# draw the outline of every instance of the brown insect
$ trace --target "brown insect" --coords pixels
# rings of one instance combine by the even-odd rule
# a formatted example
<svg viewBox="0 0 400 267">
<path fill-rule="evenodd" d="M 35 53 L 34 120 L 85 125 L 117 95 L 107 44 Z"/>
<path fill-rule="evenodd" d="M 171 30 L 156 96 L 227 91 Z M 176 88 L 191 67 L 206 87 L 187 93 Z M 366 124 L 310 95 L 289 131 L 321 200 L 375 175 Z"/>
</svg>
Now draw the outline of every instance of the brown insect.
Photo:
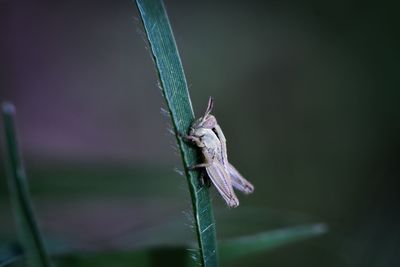
<svg viewBox="0 0 400 267">
<path fill-rule="evenodd" d="M 190 128 L 189 135 L 183 136 L 186 140 L 193 142 L 193 143 L 200 148 L 204 159 L 203 163 L 195 165 L 191 168 L 205 168 L 206 171 L 210 179 L 229 207 L 236 207 L 239 205 L 239 201 L 232 188 L 234 188 L 246 194 L 251 194 L 254 190 L 254 186 L 241 175 L 228 161 L 226 145 L 226 140 L 224 135 L 214 116 L 210 114 L 213 107 L 213 100 L 210 96 L 206 112 L 203 117 L 201 117 L 193 122 Z"/>
</svg>

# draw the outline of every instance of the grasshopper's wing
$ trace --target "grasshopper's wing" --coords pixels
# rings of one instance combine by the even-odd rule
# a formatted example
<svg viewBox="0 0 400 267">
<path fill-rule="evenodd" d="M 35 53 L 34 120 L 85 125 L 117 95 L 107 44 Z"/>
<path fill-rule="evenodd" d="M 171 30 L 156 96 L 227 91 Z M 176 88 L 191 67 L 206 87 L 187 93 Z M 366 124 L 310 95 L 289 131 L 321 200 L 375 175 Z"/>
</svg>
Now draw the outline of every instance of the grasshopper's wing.
<svg viewBox="0 0 400 267">
<path fill-rule="evenodd" d="M 226 166 L 228 163 L 227 152 L 226 143 L 226 139 L 222 131 L 221 127 L 217 124 L 216 124 L 213 129 L 217 135 L 220 141 L 221 145 L 221 150 L 223 164 Z"/>
<path fill-rule="evenodd" d="M 210 166 L 206 167 L 206 171 L 212 182 L 226 202 L 229 207 L 236 207 L 239 205 L 239 201 L 235 194 L 233 190 L 231 177 L 227 172 L 223 165 L 218 161 L 214 160 Z"/>
<path fill-rule="evenodd" d="M 227 169 L 232 179 L 232 183 L 233 187 L 240 191 L 241 191 L 246 194 L 249 194 L 253 192 L 254 190 L 254 186 L 241 175 L 234 166 L 229 163 L 228 162 Z"/>
</svg>

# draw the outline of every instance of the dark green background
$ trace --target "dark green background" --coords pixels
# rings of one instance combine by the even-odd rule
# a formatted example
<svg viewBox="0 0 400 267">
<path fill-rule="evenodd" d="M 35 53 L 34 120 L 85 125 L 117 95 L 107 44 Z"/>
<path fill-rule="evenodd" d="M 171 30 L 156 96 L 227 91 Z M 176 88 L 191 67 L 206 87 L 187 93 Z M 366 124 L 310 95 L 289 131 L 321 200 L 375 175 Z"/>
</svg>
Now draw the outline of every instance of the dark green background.
<svg viewBox="0 0 400 267">
<path fill-rule="evenodd" d="M 230 160 L 257 188 L 252 196 L 240 197 L 241 207 L 228 211 L 220 197 L 213 191 L 219 238 L 232 237 L 280 227 L 311 222 L 327 222 L 330 230 L 327 235 L 243 260 L 230 266 L 393 266 L 400 264 L 400 216 L 398 211 L 399 187 L 400 120 L 398 10 L 395 1 L 258 1 L 165 1 L 185 69 L 195 112 L 198 116 L 204 111 L 209 95 L 215 98 L 215 114 L 227 137 Z M 185 179 L 173 170 L 181 167 L 173 136 L 169 134 L 170 120 L 160 110 L 164 105 L 150 53 L 146 48 L 144 33 L 133 1 L 4 1 L 0 2 L 0 100 L 12 100 L 17 107 L 20 136 L 35 204 L 46 236 L 65 246 L 93 251 L 123 249 L 137 249 L 150 244 L 180 244 L 195 236 L 190 227 L 190 204 Z M 4 169 L 0 175 L 0 240 L 9 241 L 15 238 L 8 201 Z"/>
</svg>

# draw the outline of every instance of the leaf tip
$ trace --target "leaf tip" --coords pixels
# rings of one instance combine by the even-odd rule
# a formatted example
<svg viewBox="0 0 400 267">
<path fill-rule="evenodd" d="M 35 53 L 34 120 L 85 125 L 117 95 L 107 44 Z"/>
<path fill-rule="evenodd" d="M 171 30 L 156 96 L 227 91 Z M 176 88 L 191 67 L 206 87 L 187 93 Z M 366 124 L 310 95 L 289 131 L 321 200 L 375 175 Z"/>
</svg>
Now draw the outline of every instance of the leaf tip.
<svg viewBox="0 0 400 267">
<path fill-rule="evenodd" d="M 16 110 L 15 112 L 15 106 L 10 102 L 3 102 L 1 105 L 2 110 L 3 114 L 11 115 L 15 114 Z"/>
<path fill-rule="evenodd" d="M 319 224 L 315 224 L 313 227 L 314 232 L 318 234 L 323 234 L 329 231 L 329 228 L 327 224 L 323 223 L 317 223 Z"/>
</svg>

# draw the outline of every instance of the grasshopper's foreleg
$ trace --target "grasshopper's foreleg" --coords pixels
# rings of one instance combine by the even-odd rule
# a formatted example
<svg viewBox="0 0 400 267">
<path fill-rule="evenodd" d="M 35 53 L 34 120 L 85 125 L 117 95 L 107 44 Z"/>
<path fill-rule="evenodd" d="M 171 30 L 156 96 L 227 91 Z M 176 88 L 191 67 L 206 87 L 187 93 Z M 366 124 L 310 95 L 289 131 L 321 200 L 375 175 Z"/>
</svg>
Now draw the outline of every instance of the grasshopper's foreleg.
<svg viewBox="0 0 400 267">
<path fill-rule="evenodd" d="M 179 136 L 181 137 L 183 141 L 187 142 L 191 142 L 196 144 L 196 146 L 200 147 L 200 148 L 205 146 L 204 144 L 199 137 L 188 135 L 184 135 L 180 134 Z"/>
</svg>

